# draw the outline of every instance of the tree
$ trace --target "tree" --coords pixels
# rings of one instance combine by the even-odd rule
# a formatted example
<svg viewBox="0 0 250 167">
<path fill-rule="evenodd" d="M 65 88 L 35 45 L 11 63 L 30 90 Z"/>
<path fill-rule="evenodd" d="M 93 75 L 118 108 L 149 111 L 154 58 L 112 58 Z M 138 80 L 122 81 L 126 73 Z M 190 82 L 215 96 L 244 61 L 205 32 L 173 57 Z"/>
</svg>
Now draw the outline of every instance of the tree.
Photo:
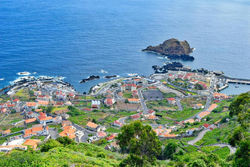
<svg viewBox="0 0 250 167">
<path fill-rule="evenodd" d="M 235 116 L 239 117 L 237 119 L 240 124 L 240 127 L 236 128 L 233 134 L 230 138 L 229 140 L 230 144 L 235 145 L 239 144 L 238 145 L 239 147 L 236 152 L 234 157 L 233 166 L 238 167 L 248 167 L 250 163 L 249 158 L 249 147 L 250 143 L 249 138 L 249 128 L 250 108 L 250 92 L 246 92 L 248 93 L 243 93 L 238 96 L 238 97 L 234 99 L 229 108 L 230 110 L 230 117 Z"/>
<path fill-rule="evenodd" d="M 244 129 L 240 126 L 238 126 L 234 131 L 232 135 L 229 137 L 229 141 L 230 145 L 235 146 L 239 144 L 241 140 L 245 138 L 244 133 Z"/>
<path fill-rule="evenodd" d="M 172 142 L 170 143 L 168 143 L 164 150 L 163 157 L 164 155 L 164 159 L 173 159 L 173 156 L 177 149 L 178 145 L 176 143 Z"/>
<path fill-rule="evenodd" d="M 60 137 L 55 140 L 57 141 L 65 146 L 71 144 L 75 144 L 75 141 L 74 141 L 67 136 L 63 137 Z"/>
<path fill-rule="evenodd" d="M 199 159 L 195 160 L 195 161 L 190 163 L 188 166 L 189 167 L 207 167 L 205 162 L 203 161 L 205 160 Z"/>
<path fill-rule="evenodd" d="M 41 146 L 41 152 L 46 152 L 53 148 L 62 146 L 62 144 L 55 140 L 51 139 L 49 139 L 46 143 Z"/>
<path fill-rule="evenodd" d="M 139 162 L 140 158 L 146 165 L 147 161 L 152 164 L 154 164 L 157 156 L 160 154 L 161 150 L 161 143 L 156 134 L 152 129 L 151 126 L 147 125 L 144 126 L 140 121 L 135 121 L 128 125 L 123 126 L 121 130 L 121 132 L 118 136 L 118 143 L 120 147 L 122 152 L 126 152 L 130 153 L 130 158 L 125 162 L 129 162 L 134 160 Z"/>
<path fill-rule="evenodd" d="M 223 111 L 223 107 L 221 106 L 219 106 L 212 111 L 212 112 L 217 113 L 219 113 Z"/>
<path fill-rule="evenodd" d="M 47 113 L 51 113 L 54 107 L 52 106 L 48 106 L 46 110 Z"/>
<path fill-rule="evenodd" d="M 250 92 L 246 92 L 248 93 L 244 93 L 240 94 L 237 98 L 236 97 L 230 105 L 229 107 L 230 113 L 229 113 L 231 117 L 234 116 L 238 116 L 238 120 L 241 125 L 243 128 L 247 128 L 249 126 L 250 114 Z"/>
<path fill-rule="evenodd" d="M 94 117 L 92 120 L 93 123 L 97 123 L 96 119 Z"/>
<path fill-rule="evenodd" d="M 78 109 L 72 106 L 68 106 L 68 109 L 71 111 L 67 113 L 72 116 L 76 116 L 80 115 L 80 113 Z"/>
<path fill-rule="evenodd" d="M 203 90 L 203 86 L 197 83 L 196 83 L 194 87 L 195 89 L 199 90 Z"/>
<path fill-rule="evenodd" d="M 139 167 L 150 166 L 150 164 L 144 162 L 142 158 L 139 156 L 132 154 L 131 154 L 118 165 L 121 167 L 132 167 L 130 166 L 135 167 Z"/>
<path fill-rule="evenodd" d="M 242 111 L 244 105 L 248 104 L 249 106 L 250 100 L 250 92 L 246 92 L 248 93 L 243 93 L 236 97 L 230 105 L 229 108 L 230 112 L 230 116 L 237 115 Z"/>
<path fill-rule="evenodd" d="M 13 114 L 17 112 L 15 111 L 17 110 L 13 109 L 11 110 L 11 114 Z"/>
<path fill-rule="evenodd" d="M 244 140 L 242 141 L 241 141 L 239 149 L 236 151 L 233 165 L 235 167 L 248 167 L 250 163 L 249 153 L 250 141 L 248 140 Z"/>
</svg>

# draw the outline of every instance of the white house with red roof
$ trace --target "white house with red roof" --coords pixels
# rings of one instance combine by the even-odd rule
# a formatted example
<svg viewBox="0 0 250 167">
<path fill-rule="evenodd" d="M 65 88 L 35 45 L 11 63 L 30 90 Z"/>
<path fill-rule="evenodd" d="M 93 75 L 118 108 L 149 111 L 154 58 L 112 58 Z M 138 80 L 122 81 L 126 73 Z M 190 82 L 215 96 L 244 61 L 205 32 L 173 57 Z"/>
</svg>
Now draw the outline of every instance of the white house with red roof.
<svg viewBox="0 0 250 167">
<path fill-rule="evenodd" d="M 122 127 L 124 125 L 120 122 L 118 121 L 120 120 L 115 120 L 113 123 L 113 125 L 118 127 Z"/>
<path fill-rule="evenodd" d="M 114 140 L 117 135 L 118 134 L 114 133 L 112 134 L 105 139 L 109 142 Z"/>
<path fill-rule="evenodd" d="M 40 112 L 40 115 L 38 116 L 38 120 L 40 123 L 41 124 L 45 124 L 51 122 L 55 121 L 54 120 L 53 117 L 49 116 L 46 115 L 46 113 Z"/>
<path fill-rule="evenodd" d="M 115 103 L 115 100 L 112 98 L 106 98 L 104 102 L 106 104 L 104 105 L 111 106 Z"/>
<path fill-rule="evenodd" d="M 153 110 L 149 110 L 148 113 L 152 115 L 155 115 L 156 112 Z"/>
<path fill-rule="evenodd" d="M 99 100 L 92 100 L 91 103 L 91 108 L 99 108 L 101 103 Z"/>
<path fill-rule="evenodd" d="M 102 131 L 98 131 L 100 132 L 97 132 L 97 137 L 99 138 L 103 138 L 107 136 L 106 132 Z"/>
<path fill-rule="evenodd" d="M 133 91 L 137 89 L 137 85 L 133 83 L 131 84 L 125 84 L 121 86 L 121 91 L 127 91 L 125 90 L 129 91 Z"/>
<path fill-rule="evenodd" d="M 174 98 L 167 98 L 168 103 L 174 105 L 176 104 L 176 99 Z"/>
<path fill-rule="evenodd" d="M 139 113 L 137 114 L 131 115 L 130 118 L 134 120 L 137 120 L 141 118 L 141 114 Z"/>
</svg>

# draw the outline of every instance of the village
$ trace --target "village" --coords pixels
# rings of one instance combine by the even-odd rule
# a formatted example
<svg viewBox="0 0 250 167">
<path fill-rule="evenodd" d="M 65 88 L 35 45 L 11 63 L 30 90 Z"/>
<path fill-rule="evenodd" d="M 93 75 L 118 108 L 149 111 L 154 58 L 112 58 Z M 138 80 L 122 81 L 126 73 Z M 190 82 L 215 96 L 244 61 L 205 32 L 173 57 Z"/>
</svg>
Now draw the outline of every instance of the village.
<svg viewBox="0 0 250 167">
<path fill-rule="evenodd" d="M 0 96 L 0 127 L 1 132 L 0 141 L 0 152 L 7 152 L 13 149 L 21 149 L 25 150 L 30 147 L 35 150 L 42 143 L 48 140 L 66 136 L 74 140 L 79 143 L 83 142 L 96 144 L 102 146 L 107 150 L 116 151 L 120 149 L 116 141 L 116 137 L 124 125 L 136 120 L 139 120 L 151 126 L 162 141 L 169 139 L 175 139 L 190 138 L 189 143 L 192 145 L 203 137 L 207 131 L 211 131 L 216 128 L 220 127 L 220 123 L 223 118 L 219 113 L 227 111 L 225 104 L 231 97 L 217 92 L 219 85 L 224 85 L 213 73 L 207 74 L 178 71 L 170 71 L 165 74 L 154 74 L 149 77 L 136 76 L 124 78 L 120 78 L 96 85 L 91 90 L 89 94 L 81 94 L 77 92 L 68 84 L 62 82 L 34 80 L 22 83 Z"/>
</svg>

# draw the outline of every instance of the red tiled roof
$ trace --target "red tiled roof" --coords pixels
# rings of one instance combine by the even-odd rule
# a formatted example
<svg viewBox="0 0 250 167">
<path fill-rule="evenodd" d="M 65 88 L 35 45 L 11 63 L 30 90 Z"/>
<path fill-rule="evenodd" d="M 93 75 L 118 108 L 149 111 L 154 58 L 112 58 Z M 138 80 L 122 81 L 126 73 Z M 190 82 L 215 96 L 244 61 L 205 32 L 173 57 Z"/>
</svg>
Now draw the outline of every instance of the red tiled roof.
<svg viewBox="0 0 250 167">
<path fill-rule="evenodd" d="M 87 111 L 91 111 L 91 109 L 89 108 L 85 108 L 82 110 Z"/>
<path fill-rule="evenodd" d="M 139 114 L 137 114 L 129 116 L 133 119 L 137 119 L 141 117 L 140 116 Z"/>
<path fill-rule="evenodd" d="M 21 100 L 18 99 L 14 99 L 13 102 L 17 102 Z"/>
<path fill-rule="evenodd" d="M 100 131 L 97 133 L 98 137 L 106 137 L 107 135 L 105 132 L 101 131 Z"/>
<path fill-rule="evenodd" d="M 152 113 L 156 112 L 153 110 L 149 110 L 148 113 L 152 114 Z"/>
<path fill-rule="evenodd" d="M 69 93 L 69 96 L 73 97 L 75 95 L 73 93 Z"/>
<path fill-rule="evenodd" d="M 69 122 L 71 121 L 66 120 L 62 121 L 62 127 L 67 126 L 69 126 L 73 123 Z"/>
<path fill-rule="evenodd" d="M 38 104 L 41 105 L 48 105 L 50 103 L 47 101 L 38 101 Z"/>
<path fill-rule="evenodd" d="M 26 102 L 26 105 L 29 107 L 33 107 L 37 105 L 37 103 L 35 102 Z"/>
<path fill-rule="evenodd" d="M 58 134 L 63 137 L 67 136 L 71 139 L 72 139 L 76 137 L 75 132 L 76 130 L 71 126 L 67 126 L 63 127 L 64 130 Z"/>
<path fill-rule="evenodd" d="M 94 128 L 94 129 L 98 127 L 98 125 L 92 122 L 88 122 L 86 126 L 91 127 L 89 128 Z"/>
<path fill-rule="evenodd" d="M 36 118 L 32 118 L 25 120 L 25 122 L 26 124 L 31 123 L 36 121 Z"/>
<path fill-rule="evenodd" d="M 6 134 L 12 133 L 11 132 L 11 130 L 9 129 L 7 130 L 6 130 L 1 133 Z"/>
<path fill-rule="evenodd" d="M 202 125 L 206 128 L 207 128 L 211 125 L 210 124 L 206 124 L 206 123 Z"/>
<path fill-rule="evenodd" d="M 111 134 L 110 136 L 105 139 L 108 141 L 112 140 L 117 136 L 115 134 Z"/>
<path fill-rule="evenodd" d="M 112 105 L 113 103 L 113 99 L 109 98 L 107 98 L 105 102 L 106 102 L 107 105 Z"/>
<path fill-rule="evenodd" d="M 40 124 L 36 125 L 35 124 L 32 128 L 32 132 L 38 132 L 43 130 L 43 126 Z"/>
<path fill-rule="evenodd" d="M 15 107 L 15 104 L 8 104 L 7 107 Z"/>
<path fill-rule="evenodd" d="M 39 142 L 41 142 L 41 140 L 32 139 L 28 139 L 22 144 L 25 145 L 33 147 L 32 148 L 32 149 L 36 149 Z"/>
<path fill-rule="evenodd" d="M 133 98 L 129 98 L 128 101 L 131 102 L 139 102 L 139 99 Z"/>
<path fill-rule="evenodd" d="M 123 124 L 117 120 L 116 121 L 115 119 L 114 124 L 116 124 L 120 126 L 124 125 Z"/>
<path fill-rule="evenodd" d="M 210 112 L 208 111 L 204 111 L 202 112 L 198 115 L 200 118 L 202 118 L 210 114 Z"/>
<path fill-rule="evenodd" d="M 174 98 L 167 98 L 168 101 L 174 101 L 176 99 Z"/>
</svg>

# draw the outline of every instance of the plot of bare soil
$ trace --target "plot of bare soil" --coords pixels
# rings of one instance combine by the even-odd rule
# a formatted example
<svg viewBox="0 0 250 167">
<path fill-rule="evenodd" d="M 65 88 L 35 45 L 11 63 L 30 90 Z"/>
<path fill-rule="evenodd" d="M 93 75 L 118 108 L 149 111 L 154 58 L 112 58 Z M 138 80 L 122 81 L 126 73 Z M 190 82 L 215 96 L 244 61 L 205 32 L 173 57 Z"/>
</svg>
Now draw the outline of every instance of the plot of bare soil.
<svg viewBox="0 0 250 167">
<path fill-rule="evenodd" d="M 116 107 L 118 110 L 125 110 L 132 111 L 136 111 L 141 109 L 141 105 L 139 104 L 133 104 L 121 102 L 117 102 Z"/>
</svg>

